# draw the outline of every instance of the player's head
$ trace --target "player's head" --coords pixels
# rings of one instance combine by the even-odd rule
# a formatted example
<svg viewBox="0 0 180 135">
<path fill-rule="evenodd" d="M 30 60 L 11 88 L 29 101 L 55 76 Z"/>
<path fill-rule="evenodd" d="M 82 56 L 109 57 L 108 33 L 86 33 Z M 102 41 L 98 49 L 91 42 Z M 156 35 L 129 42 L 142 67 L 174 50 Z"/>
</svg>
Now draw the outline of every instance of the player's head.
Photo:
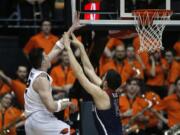
<svg viewBox="0 0 180 135">
<path fill-rule="evenodd" d="M 34 50 L 33 48 L 29 54 L 29 58 L 30 62 L 31 63 L 33 68 L 38 69 L 42 68 L 46 69 L 50 68 L 51 64 L 48 57 L 45 53 L 42 48 L 35 48 Z"/>
<path fill-rule="evenodd" d="M 41 29 L 44 34 L 49 34 L 51 31 L 51 22 L 48 20 L 43 20 L 41 25 Z"/>
<path fill-rule="evenodd" d="M 108 88 L 114 90 L 115 90 L 120 87 L 121 83 L 121 77 L 118 72 L 115 72 L 117 71 L 110 69 L 112 70 L 108 70 L 107 72 L 103 77 L 103 85 L 102 83 L 103 87 L 104 88 Z"/>
</svg>

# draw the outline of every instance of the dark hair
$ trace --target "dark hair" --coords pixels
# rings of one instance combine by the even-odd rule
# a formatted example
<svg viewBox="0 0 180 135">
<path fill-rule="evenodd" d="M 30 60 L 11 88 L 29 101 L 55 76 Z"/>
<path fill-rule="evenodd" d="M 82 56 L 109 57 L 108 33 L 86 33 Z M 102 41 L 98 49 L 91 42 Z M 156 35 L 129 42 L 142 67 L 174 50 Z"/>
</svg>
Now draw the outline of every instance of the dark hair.
<svg viewBox="0 0 180 135">
<path fill-rule="evenodd" d="M 143 79 L 134 78 L 130 78 L 127 80 L 127 84 L 131 84 L 132 81 L 136 81 L 138 86 L 140 87 L 140 91 L 142 95 L 143 94 L 147 91 L 147 89 L 146 85 Z"/>
<path fill-rule="evenodd" d="M 108 87 L 111 89 L 116 90 L 121 84 L 121 77 L 118 72 L 115 72 L 117 71 L 110 69 L 112 70 L 108 70 L 106 75 L 105 79 L 107 82 Z"/>
<path fill-rule="evenodd" d="M 37 69 L 41 67 L 41 65 L 43 58 L 43 49 L 41 48 L 34 48 L 34 50 L 33 48 L 29 54 L 29 58 L 30 62 L 32 65 L 32 67 Z"/>
</svg>

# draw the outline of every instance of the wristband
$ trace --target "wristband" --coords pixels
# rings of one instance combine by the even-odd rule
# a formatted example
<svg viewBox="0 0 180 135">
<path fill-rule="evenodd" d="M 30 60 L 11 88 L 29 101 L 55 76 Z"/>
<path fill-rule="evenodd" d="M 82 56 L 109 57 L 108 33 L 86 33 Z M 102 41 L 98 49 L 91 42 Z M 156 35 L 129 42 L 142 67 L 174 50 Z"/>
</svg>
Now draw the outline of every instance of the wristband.
<svg viewBox="0 0 180 135">
<path fill-rule="evenodd" d="M 57 108 L 55 112 L 57 112 L 61 111 L 62 107 L 62 102 L 68 102 L 70 100 L 67 98 L 63 98 L 65 99 L 61 99 L 57 101 L 56 100 L 57 106 Z"/>
<path fill-rule="evenodd" d="M 55 45 L 59 48 L 63 50 L 64 48 L 63 39 L 61 39 L 57 41 Z"/>
</svg>

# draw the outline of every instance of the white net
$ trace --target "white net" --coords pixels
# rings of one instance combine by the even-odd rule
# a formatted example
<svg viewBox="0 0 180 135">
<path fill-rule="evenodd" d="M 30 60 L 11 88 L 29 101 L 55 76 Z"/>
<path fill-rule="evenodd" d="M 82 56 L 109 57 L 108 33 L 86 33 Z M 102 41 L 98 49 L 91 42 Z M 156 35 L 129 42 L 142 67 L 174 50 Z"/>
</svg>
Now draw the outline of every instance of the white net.
<svg viewBox="0 0 180 135">
<path fill-rule="evenodd" d="M 170 20 L 170 15 L 171 17 L 172 12 L 168 11 L 166 13 L 166 10 L 162 12 L 161 10 L 161 12 L 158 10 L 153 10 L 153 12 L 149 12 L 152 10 L 146 10 L 139 12 L 138 13 L 138 10 L 134 12 L 134 18 L 136 29 L 136 30 L 138 33 L 140 40 L 140 45 L 139 52 L 141 52 L 146 51 L 152 53 L 150 52 L 155 52 L 156 50 L 160 50 L 164 49 L 162 43 L 162 37 L 163 31 L 165 27 L 165 24 L 157 23 L 152 23 L 156 21 L 161 21 Z"/>
</svg>

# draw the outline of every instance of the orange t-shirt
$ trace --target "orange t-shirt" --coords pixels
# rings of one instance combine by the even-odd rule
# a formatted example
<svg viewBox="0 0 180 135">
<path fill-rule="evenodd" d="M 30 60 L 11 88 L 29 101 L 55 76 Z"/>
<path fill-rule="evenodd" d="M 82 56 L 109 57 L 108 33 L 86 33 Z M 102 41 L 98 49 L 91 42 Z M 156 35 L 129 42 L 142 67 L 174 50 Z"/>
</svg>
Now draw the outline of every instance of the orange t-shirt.
<svg viewBox="0 0 180 135">
<path fill-rule="evenodd" d="M 139 53 L 138 51 L 140 47 L 140 41 L 138 36 L 134 38 L 133 42 L 133 46 L 136 54 L 138 54 L 141 58 L 144 64 L 146 65 L 147 64 L 149 60 L 149 56 L 147 52 L 144 51 L 144 52 Z"/>
<path fill-rule="evenodd" d="M 64 69 L 63 69 L 61 65 L 57 65 L 59 66 L 55 66 L 51 71 L 50 76 L 51 76 L 53 80 L 53 84 L 51 85 L 56 86 L 62 86 L 68 84 L 73 84 L 75 81 L 75 77 L 73 72 L 71 68 L 69 67 L 68 67 Z"/>
<path fill-rule="evenodd" d="M 71 114 L 70 109 L 71 108 L 67 107 L 64 112 L 64 118 L 65 120 L 69 119 L 69 118 Z M 77 106 L 78 106 L 78 100 L 74 98 L 72 99 L 71 100 L 72 104 L 73 104 Z M 77 113 L 78 110 L 79 109 L 75 110 Z"/>
<path fill-rule="evenodd" d="M 12 85 L 11 83 L 12 89 L 14 92 L 16 96 L 18 103 L 22 106 L 20 107 L 24 108 L 24 93 L 26 89 L 26 84 L 18 80 L 12 80 Z"/>
<path fill-rule="evenodd" d="M 175 124 L 179 124 L 180 122 L 180 103 L 179 99 L 178 99 L 176 94 L 174 94 L 169 96 L 168 96 L 164 98 L 156 108 L 157 109 L 159 110 L 163 110 L 167 112 L 168 122 L 168 126 L 171 127 L 175 125 Z"/>
<path fill-rule="evenodd" d="M 170 68 L 168 76 L 168 80 L 169 84 L 171 84 L 175 82 L 176 80 L 180 75 L 180 63 L 179 63 L 175 61 L 174 60 Z"/>
<path fill-rule="evenodd" d="M 17 119 L 22 113 L 20 110 L 14 107 L 11 107 L 7 109 L 4 114 L 4 122 L 2 122 L 2 111 L 0 111 L 0 131 L 2 128 L 2 123 L 4 123 L 4 127 L 6 127 L 11 123 Z M 6 134 L 9 135 L 16 135 L 16 129 L 17 128 L 13 127 L 10 129 L 10 133 Z"/>
<path fill-rule="evenodd" d="M 155 75 L 156 73 L 155 77 L 150 76 L 151 66 L 149 63 L 146 67 L 147 71 L 146 69 L 147 80 L 147 84 L 151 86 L 163 86 L 165 83 L 165 75 L 164 71 L 162 67 L 162 65 L 166 65 L 165 61 L 162 61 L 161 59 L 161 63 L 155 66 Z"/>
<path fill-rule="evenodd" d="M 144 116 L 148 117 L 149 119 L 147 124 L 145 125 L 148 127 L 154 127 L 158 124 L 159 120 L 151 111 L 148 110 L 144 112 Z M 152 108 L 156 109 L 156 108 L 160 102 L 161 99 L 160 99 L 159 95 L 155 94 L 157 93 L 152 92 L 148 91 L 150 92 L 145 93 L 145 98 L 151 101 L 153 105 Z M 141 101 L 138 105 L 141 107 L 138 107 L 142 109 L 138 111 L 142 111 L 143 109 L 144 108 L 148 106 L 148 102 L 144 99 L 142 97 L 143 101 L 141 99 Z M 139 123 L 143 129 L 144 125 L 145 124 Z"/>
<path fill-rule="evenodd" d="M 129 121 L 131 117 L 132 117 L 136 114 L 137 114 L 140 109 L 138 105 L 139 101 L 140 99 L 141 101 L 140 97 L 136 97 L 136 99 L 132 101 L 125 95 L 123 95 L 119 97 L 119 103 L 120 113 L 123 113 L 129 110 L 130 109 L 132 109 L 132 116 L 124 118 L 121 119 L 122 125 L 124 125 L 128 124 Z"/>
<path fill-rule="evenodd" d="M 25 46 L 23 50 L 25 54 L 29 54 L 30 51 L 35 48 L 43 48 L 46 54 L 48 54 L 55 44 L 58 39 L 58 37 L 57 37 L 52 34 L 49 35 L 47 39 L 42 32 L 41 32 L 37 34 L 31 38 Z"/>
<path fill-rule="evenodd" d="M 1 88 L 0 89 L 0 96 L 6 93 L 8 93 L 12 90 L 11 89 L 7 84 L 3 84 Z"/>
<path fill-rule="evenodd" d="M 130 64 L 126 58 L 124 61 L 124 64 L 121 75 L 122 79 L 122 83 L 124 83 L 131 77 L 135 76 L 137 73 L 133 68 L 134 67 L 140 71 L 139 75 L 136 77 L 143 79 L 144 77 L 144 72 L 140 63 L 136 60 L 135 60 Z"/>
<path fill-rule="evenodd" d="M 173 47 L 175 49 L 177 56 L 180 56 L 180 41 L 179 41 L 175 43 Z"/>
<path fill-rule="evenodd" d="M 117 63 L 112 59 L 110 59 L 109 62 L 108 62 L 101 67 L 100 70 L 100 76 L 104 75 L 108 70 L 112 69 L 116 71 L 121 75 L 121 73 L 123 68 L 123 64 L 119 64 Z"/>
<path fill-rule="evenodd" d="M 115 47 L 119 45 L 124 45 L 123 41 L 119 39 L 115 38 L 110 38 L 107 43 L 106 46 L 107 47 L 111 50 Z"/>
</svg>

